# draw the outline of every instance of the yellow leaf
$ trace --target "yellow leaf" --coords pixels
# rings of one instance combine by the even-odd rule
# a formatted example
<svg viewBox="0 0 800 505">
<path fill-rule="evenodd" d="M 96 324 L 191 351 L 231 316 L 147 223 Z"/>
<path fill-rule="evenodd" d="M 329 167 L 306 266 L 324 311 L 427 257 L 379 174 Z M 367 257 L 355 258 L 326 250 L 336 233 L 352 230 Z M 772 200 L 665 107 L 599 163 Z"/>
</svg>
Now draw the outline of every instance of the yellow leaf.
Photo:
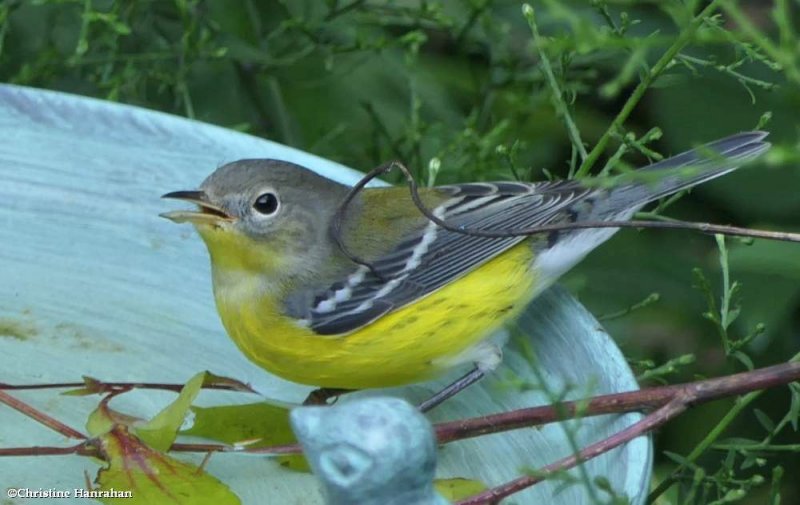
<svg viewBox="0 0 800 505">
<path fill-rule="evenodd" d="M 434 481 L 434 487 L 444 498 L 452 502 L 461 500 L 479 493 L 487 489 L 486 485 L 479 481 L 463 478 L 453 478 L 449 479 L 438 479 Z"/>
</svg>

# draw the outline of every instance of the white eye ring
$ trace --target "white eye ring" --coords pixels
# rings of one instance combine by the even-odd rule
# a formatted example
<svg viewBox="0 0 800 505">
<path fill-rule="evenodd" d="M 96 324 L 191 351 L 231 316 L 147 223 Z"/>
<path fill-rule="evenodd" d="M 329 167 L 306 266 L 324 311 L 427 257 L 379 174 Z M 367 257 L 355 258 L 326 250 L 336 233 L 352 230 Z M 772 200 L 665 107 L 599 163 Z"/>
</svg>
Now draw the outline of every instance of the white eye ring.
<svg viewBox="0 0 800 505">
<path fill-rule="evenodd" d="M 252 206 L 256 213 L 265 217 L 274 216 L 280 210 L 280 201 L 276 193 L 272 190 L 264 190 L 254 201 Z"/>
</svg>

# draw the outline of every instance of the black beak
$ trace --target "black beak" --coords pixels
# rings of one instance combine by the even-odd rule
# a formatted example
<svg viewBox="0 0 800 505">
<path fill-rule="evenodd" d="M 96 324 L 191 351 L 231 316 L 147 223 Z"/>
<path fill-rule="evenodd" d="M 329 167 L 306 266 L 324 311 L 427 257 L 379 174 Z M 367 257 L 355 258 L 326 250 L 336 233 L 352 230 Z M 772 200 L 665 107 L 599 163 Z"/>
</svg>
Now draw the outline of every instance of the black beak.
<svg viewBox="0 0 800 505">
<path fill-rule="evenodd" d="M 198 190 L 192 191 L 176 191 L 167 193 L 161 196 L 161 198 L 184 200 L 201 205 L 210 204 L 208 197 L 205 192 Z"/>
</svg>

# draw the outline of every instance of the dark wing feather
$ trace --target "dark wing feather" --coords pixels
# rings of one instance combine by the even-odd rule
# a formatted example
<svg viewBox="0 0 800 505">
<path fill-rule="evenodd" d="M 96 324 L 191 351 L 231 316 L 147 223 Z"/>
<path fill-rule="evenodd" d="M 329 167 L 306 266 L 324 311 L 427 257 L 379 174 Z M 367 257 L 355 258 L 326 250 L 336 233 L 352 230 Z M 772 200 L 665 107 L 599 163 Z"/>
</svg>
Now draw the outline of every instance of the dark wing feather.
<svg viewBox="0 0 800 505">
<path fill-rule="evenodd" d="M 423 221 L 422 226 L 390 252 L 374 261 L 372 265 L 376 274 L 361 266 L 351 275 L 315 296 L 313 306 L 302 316 L 317 334 L 341 334 L 353 331 L 387 313 L 423 297 L 447 284 L 523 240 L 525 236 L 499 239 L 470 236 L 441 229 L 432 222 Z M 569 181 L 530 184 L 509 182 L 493 183 L 474 183 L 437 187 L 450 194 L 450 198 L 433 210 L 438 216 L 456 226 L 498 229 L 535 226 L 551 222 L 563 213 L 575 201 L 585 197 L 591 190 Z"/>
</svg>

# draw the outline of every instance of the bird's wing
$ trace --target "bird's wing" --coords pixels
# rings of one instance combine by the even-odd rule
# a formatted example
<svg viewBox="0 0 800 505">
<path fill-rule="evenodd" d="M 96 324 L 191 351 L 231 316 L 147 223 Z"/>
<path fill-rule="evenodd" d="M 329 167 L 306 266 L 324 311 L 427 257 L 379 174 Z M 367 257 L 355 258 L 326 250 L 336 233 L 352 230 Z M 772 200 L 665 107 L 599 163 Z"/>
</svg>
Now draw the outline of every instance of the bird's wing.
<svg viewBox="0 0 800 505">
<path fill-rule="evenodd" d="M 587 187 L 575 181 L 528 183 L 503 182 L 495 183 L 471 183 L 433 188 L 444 196 L 431 205 L 434 214 L 451 225 L 497 231 L 532 227 L 579 220 L 625 219 L 648 202 L 724 174 L 762 153 L 769 147 L 764 132 L 745 132 L 706 145 L 639 170 L 640 175 L 658 171 L 667 171 L 655 185 L 636 182 L 620 184 L 609 190 Z M 426 296 L 522 241 L 525 237 L 487 238 L 448 231 L 425 219 L 420 219 L 399 244 L 372 261 L 374 271 L 362 266 L 354 267 L 350 274 L 320 290 L 306 290 L 289 297 L 286 307 L 290 314 L 304 321 L 317 333 L 330 335 L 347 334 L 375 320 L 385 314 Z M 571 257 L 557 261 L 570 267 L 590 250 L 613 234 L 615 229 L 601 231 L 581 230 L 548 233 L 547 242 L 594 232 L 595 238 L 573 248 Z M 675 170 L 691 165 L 700 172 L 687 175 Z"/>
<path fill-rule="evenodd" d="M 371 262 L 373 269 L 355 265 L 351 273 L 323 290 L 294 294 L 287 302 L 287 310 L 319 334 L 334 335 L 350 333 L 385 314 L 426 296 L 522 241 L 526 237 L 491 238 L 479 237 L 448 231 L 425 219 L 421 219 L 420 224 L 392 249 Z M 537 226 L 569 218 L 570 206 L 596 190 L 585 188 L 573 181 L 532 183 L 511 182 L 463 184 L 434 188 L 448 196 L 432 210 L 435 215 L 453 225 L 493 230 Z"/>
</svg>

